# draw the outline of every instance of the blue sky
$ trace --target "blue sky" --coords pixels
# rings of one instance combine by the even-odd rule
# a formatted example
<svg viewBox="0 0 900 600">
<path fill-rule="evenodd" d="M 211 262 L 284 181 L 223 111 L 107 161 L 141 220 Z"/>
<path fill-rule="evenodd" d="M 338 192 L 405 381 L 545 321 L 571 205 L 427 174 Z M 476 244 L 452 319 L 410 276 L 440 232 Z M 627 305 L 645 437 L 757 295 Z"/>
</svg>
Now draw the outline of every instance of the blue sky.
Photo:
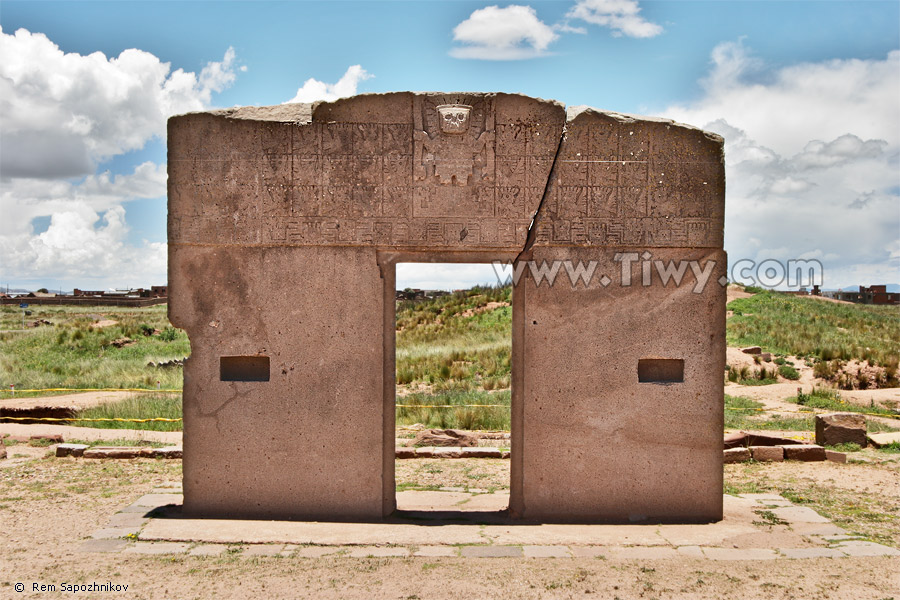
<svg viewBox="0 0 900 600">
<path fill-rule="evenodd" d="M 728 166 L 726 246 L 731 258 L 817 258 L 826 266 L 826 288 L 900 281 L 900 2 L 794 2 L 574 0 L 553 2 L 486 3 L 482 2 L 0 2 L 4 65 L 0 67 L 0 198 L 5 216 L 0 223 L 0 283 L 15 287 L 156 285 L 165 274 L 165 117 L 188 110 L 290 101 L 303 88 L 306 95 L 419 90 L 514 92 L 617 111 L 675 118 L 725 135 Z M 399 277 L 404 285 L 454 287 L 485 276 L 415 269 Z"/>
</svg>

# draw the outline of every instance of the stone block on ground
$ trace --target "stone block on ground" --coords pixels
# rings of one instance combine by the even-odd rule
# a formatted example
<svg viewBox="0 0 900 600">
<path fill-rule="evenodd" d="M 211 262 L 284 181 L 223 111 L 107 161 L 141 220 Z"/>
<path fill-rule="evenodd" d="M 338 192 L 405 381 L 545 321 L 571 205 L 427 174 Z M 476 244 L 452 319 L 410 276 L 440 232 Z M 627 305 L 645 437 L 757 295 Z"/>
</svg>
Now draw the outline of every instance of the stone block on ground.
<svg viewBox="0 0 900 600">
<path fill-rule="evenodd" d="M 416 449 L 408 447 L 395 447 L 395 459 L 407 459 L 416 458 Z"/>
<path fill-rule="evenodd" d="M 52 443 L 61 443 L 64 441 L 62 435 L 56 434 L 41 434 L 37 435 L 32 435 L 29 437 L 29 441 L 46 441 Z"/>
<path fill-rule="evenodd" d="M 847 455 L 844 453 L 836 451 L 826 449 L 825 452 L 826 456 L 826 460 L 833 462 L 840 463 L 847 463 Z"/>
<path fill-rule="evenodd" d="M 170 446 L 166 447 L 153 449 L 153 455 L 155 458 L 172 459 L 182 459 L 183 451 L 181 446 Z"/>
<path fill-rule="evenodd" d="M 831 413 L 815 415 L 815 436 L 816 444 L 823 445 L 836 445 L 846 443 L 855 443 L 862 447 L 866 447 L 867 443 L 866 420 L 865 416 L 857 413 Z"/>
<path fill-rule="evenodd" d="M 136 447 L 107 447 L 98 446 L 84 450 L 83 457 L 93 459 L 128 459 L 144 457 L 152 457 L 154 454 L 154 449 L 150 448 Z"/>
<path fill-rule="evenodd" d="M 753 446 L 749 448 L 753 460 L 761 462 L 775 462 L 784 460 L 784 448 L 777 446 Z"/>
<path fill-rule="evenodd" d="M 433 449 L 432 454 L 433 458 L 462 458 L 461 448 L 457 447 L 438 447 Z"/>
<path fill-rule="evenodd" d="M 418 433 L 412 443 L 413 446 L 466 447 L 476 447 L 478 444 L 478 435 L 460 430 L 446 429 L 442 430 L 436 429 L 432 429 Z"/>
<path fill-rule="evenodd" d="M 759 355 L 762 351 L 760 346 L 751 346 L 740 349 L 743 353 L 753 355 Z"/>
<path fill-rule="evenodd" d="M 751 460 L 751 451 L 747 448 L 731 448 L 723 451 L 723 460 L 725 464 L 730 463 L 745 462 Z"/>
<path fill-rule="evenodd" d="M 461 554 L 463 557 L 484 558 L 498 558 L 509 557 L 518 558 L 523 556 L 523 551 L 522 547 L 516 546 L 465 546 L 461 548 Z"/>
<path fill-rule="evenodd" d="M 7 451 L 5 446 L 6 445 L 0 444 L 0 459 L 5 459 L 7 456 Z"/>
<path fill-rule="evenodd" d="M 502 452 L 499 448 L 481 447 L 466 447 L 460 449 L 462 458 L 502 458 Z"/>
<path fill-rule="evenodd" d="M 896 432 L 892 432 L 872 434 L 868 435 L 868 439 L 877 449 L 895 442 L 900 443 L 900 431 Z"/>
<path fill-rule="evenodd" d="M 81 457 L 85 451 L 90 447 L 84 444 L 68 444 L 64 443 L 58 445 L 56 448 L 55 457 L 62 457 L 70 456 L 74 457 Z"/>
<path fill-rule="evenodd" d="M 816 461 L 822 461 L 826 460 L 825 449 L 821 446 L 810 444 L 802 444 L 798 445 L 784 446 L 784 458 L 787 460 L 796 460 L 809 462 Z"/>
</svg>

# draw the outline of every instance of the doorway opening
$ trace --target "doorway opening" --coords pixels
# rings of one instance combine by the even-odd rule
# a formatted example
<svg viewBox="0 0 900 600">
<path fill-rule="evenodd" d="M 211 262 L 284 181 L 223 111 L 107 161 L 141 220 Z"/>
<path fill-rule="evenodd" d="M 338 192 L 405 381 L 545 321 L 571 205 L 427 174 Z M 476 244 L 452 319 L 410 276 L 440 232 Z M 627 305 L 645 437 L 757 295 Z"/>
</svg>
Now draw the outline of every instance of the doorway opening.
<svg viewBox="0 0 900 600">
<path fill-rule="evenodd" d="M 509 503 L 510 480 L 512 349 L 512 286 L 502 281 L 491 264 L 402 262 L 395 265 L 395 406 L 396 440 L 395 476 L 397 515 L 424 518 L 449 518 L 482 522 L 503 516 Z"/>
</svg>

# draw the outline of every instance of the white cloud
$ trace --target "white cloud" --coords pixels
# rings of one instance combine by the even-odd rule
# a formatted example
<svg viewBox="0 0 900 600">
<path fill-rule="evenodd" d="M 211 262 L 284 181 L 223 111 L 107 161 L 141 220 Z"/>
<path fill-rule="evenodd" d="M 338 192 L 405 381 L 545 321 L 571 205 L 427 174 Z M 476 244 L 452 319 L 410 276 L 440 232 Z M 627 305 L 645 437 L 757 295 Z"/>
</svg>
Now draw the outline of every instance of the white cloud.
<svg viewBox="0 0 900 600">
<path fill-rule="evenodd" d="M 129 228 L 125 220 L 124 201 L 140 198 L 156 198 L 165 195 L 166 167 L 148 162 L 139 166 L 129 175 L 112 176 L 108 173 L 89 176 L 80 184 L 42 179 L 14 179 L 3 186 L 0 201 L 11 218 L 0 221 L 0 255 L 4 255 L 3 276 L 7 280 L 67 281 L 85 287 L 88 280 L 99 281 L 104 285 L 146 285 L 166 281 L 166 244 L 145 242 L 137 247 L 127 241 Z M 36 235 L 32 223 L 33 218 L 50 216 L 50 225 L 46 231 Z"/>
<path fill-rule="evenodd" d="M 772 68 L 753 58 L 740 41 L 720 44 L 712 53 L 712 69 L 702 83 L 706 93 L 694 103 L 667 108 L 664 116 L 695 124 L 725 137 L 727 194 L 726 205 L 726 245 L 732 264 L 739 259 L 818 257 L 825 265 L 825 287 L 896 282 L 900 271 L 900 259 L 894 251 L 900 227 L 900 108 L 895 100 L 900 96 L 900 51 L 891 51 L 884 60 L 842 59 Z"/>
<path fill-rule="evenodd" d="M 492 265 L 488 264 L 464 263 L 451 264 L 447 263 L 398 263 L 396 269 L 396 289 L 404 289 L 408 287 L 422 289 L 437 289 L 450 291 L 458 289 L 466 289 L 479 284 L 495 285 L 499 283 L 498 277 Z"/>
<path fill-rule="evenodd" d="M 862 140 L 884 140 L 895 148 L 900 142 L 900 112 L 896 106 L 900 94 L 900 50 L 891 51 L 884 60 L 838 59 L 814 63 L 803 63 L 769 70 L 757 59 L 753 58 L 742 42 L 727 42 L 716 47 L 712 54 L 712 69 L 702 83 L 706 94 L 697 102 L 667 108 L 666 115 L 685 122 L 701 125 L 721 118 L 746 132 L 748 136 L 781 155 L 800 153 L 811 140 L 832 140 L 851 132 Z"/>
<path fill-rule="evenodd" d="M 554 28 L 546 24 L 538 18 L 535 10 L 531 6 L 511 5 L 506 7 L 491 6 L 476 10 L 465 20 L 457 25 L 453 30 L 454 40 L 462 45 L 453 48 L 450 53 L 453 57 L 467 59 L 498 60 L 514 60 L 530 58 L 546 54 L 548 46 L 559 37 Z"/>
<path fill-rule="evenodd" d="M 641 9 L 638 4 L 637 0 L 578 0 L 575 5 L 567 14 L 567 18 L 579 19 L 589 23 L 611 28 L 614 36 L 624 36 L 639 38 L 647 38 L 659 35 L 664 29 L 660 26 L 646 20 L 640 15 Z"/>
<path fill-rule="evenodd" d="M 351 65 L 337 83 L 330 84 L 311 78 L 305 81 L 303 86 L 299 88 L 294 98 L 284 103 L 309 103 L 317 101 L 330 101 L 355 95 L 360 82 L 374 77 L 359 65 Z"/>
<path fill-rule="evenodd" d="M 166 244 L 145 242 L 135 245 L 130 239 L 123 203 L 140 198 L 156 199 L 166 195 L 166 166 L 145 162 L 128 174 L 94 173 L 99 162 L 143 147 L 152 137 L 165 138 L 166 119 L 173 114 L 210 108 L 213 95 L 234 83 L 237 69 L 235 51 L 229 47 L 221 61 L 208 62 L 199 74 L 177 69 L 142 50 L 128 49 L 111 59 L 98 52 L 87 55 L 65 53 L 43 34 L 20 29 L 12 35 L 0 31 L 0 124 L 3 147 L 0 156 L 0 199 L 4 218 L 0 220 L 0 254 L 4 281 L 49 281 L 85 286 L 90 280 L 106 285 L 144 285 L 166 281 Z M 34 230 L 33 219 L 49 217 L 49 227 L 39 234 Z"/>
<path fill-rule="evenodd" d="M 221 91 L 235 80 L 235 53 L 230 47 L 221 62 L 210 62 L 197 74 L 179 69 L 175 70 L 152 54 L 138 49 L 126 49 L 117 57 L 108 58 L 100 52 L 84 55 L 64 52 L 43 34 L 20 29 L 11 35 L 0 30 L 0 126 L 3 132 L 3 151 L 0 157 L 0 173 L 4 177 L 73 177 L 91 173 L 98 162 L 113 156 L 141 148 L 153 136 L 164 137 L 166 117 L 179 113 L 204 109 L 210 105 L 212 93 Z"/>
</svg>

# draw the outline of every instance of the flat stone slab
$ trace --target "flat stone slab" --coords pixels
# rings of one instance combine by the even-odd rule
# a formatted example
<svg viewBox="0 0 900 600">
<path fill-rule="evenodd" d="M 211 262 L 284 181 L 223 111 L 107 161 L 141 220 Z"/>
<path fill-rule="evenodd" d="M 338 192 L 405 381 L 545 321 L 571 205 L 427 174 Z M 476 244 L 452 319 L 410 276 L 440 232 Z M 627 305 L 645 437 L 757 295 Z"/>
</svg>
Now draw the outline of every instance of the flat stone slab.
<svg viewBox="0 0 900 600">
<path fill-rule="evenodd" d="M 413 556 L 420 557 L 453 557 L 458 556 L 458 548 L 451 546 L 420 546 L 413 554 Z"/>
<path fill-rule="evenodd" d="M 226 553 L 228 549 L 228 546 L 219 544 L 205 544 L 191 548 L 188 554 L 191 556 L 210 557 L 220 556 Z"/>
<path fill-rule="evenodd" d="M 118 552 L 147 555 L 186 554 L 197 557 L 231 554 L 244 557 L 291 556 L 299 558 L 344 557 L 362 559 L 374 557 L 556 558 L 587 557 L 621 560 L 664 560 L 687 556 L 701 560 L 752 561 L 780 559 L 833 558 L 852 556 L 900 556 L 900 550 L 862 540 L 848 539 L 844 531 L 808 507 L 791 505 L 787 499 L 775 494 L 747 494 L 723 497 L 725 519 L 717 523 L 690 525 L 625 525 L 536 523 L 514 521 L 496 508 L 507 504 L 508 493 L 477 494 L 455 491 L 410 491 L 397 493 L 399 505 L 438 508 L 417 513 L 415 522 L 404 521 L 402 513 L 388 522 L 351 523 L 205 519 L 180 519 L 177 510 L 164 512 L 169 516 L 144 516 L 156 507 L 179 503 L 182 495 L 173 493 L 148 494 L 110 518 L 110 524 L 120 525 L 99 530 L 78 549 L 83 552 Z M 767 509 L 790 525 L 763 526 L 757 513 Z M 137 543 L 121 538 L 137 533 Z M 470 522 L 458 523 L 467 515 L 476 515 Z"/>
<path fill-rule="evenodd" d="M 852 557 L 896 556 L 900 556 L 900 550 L 872 542 L 855 540 L 843 542 L 836 545 L 837 549 Z"/>
<path fill-rule="evenodd" d="M 96 531 L 91 535 L 95 539 L 109 539 L 124 538 L 130 535 L 136 535 L 140 530 L 140 526 L 135 527 L 114 527 L 104 528 Z"/>
<path fill-rule="evenodd" d="M 303 558 L 318 558 L 324 556 L 333 555 L 339 553 L 340 551 L 339 547 L 329 546 L 300 546 L 291 552 L 291 556 Z"/>
<path fill-rule="evenodd" d="M 776 551 L 771 549 L 742 549 L 728 548 L 708 547 L 703 549 L 703 554 L 708 558 L 715 560 L 751 560 L 755 561 L 762 560 L 775 560 L 778 556 Z"/>
<path fill-rule="evenodd" d="M 848 555 L 838 550 L 833 548 L 796 548 L 792 549 L 778 549 L 783 558 L 790 559 L 825 558 L 841 558 Z"/>
<path fill-rule="evenodd" d="M 647 560 L 668 559 L 677 558 L 679 554 L 676 548 L 668 547 L 648 547 L 634 546 L 632 547 L 615 547 L 607 548 L 604 555 L 613 558 L 625 560 Z"/>
<path fill-rule="evenodd" d="M 796 523 L 831 523 L 828 519 L 820 515 L 810 508 L 799 506 L 786 506 L 788 507 L 773 508 L 772 513 L 779 518 L 784 520 L 791 524 Z"/>
<path fill-rule="evenodd" d="M 147 518 L 145 515 L 135 512 L 120 512 L 111 516 L 106 526 L 113 528 L 120 527 L 138 528 L 142 526 L 147 522 Z"/>
<path fill-rule="evenodd" d="M 523 553 L 526 558 L 570 558 L 572 555 L 567 546 L 563 546 L 531 545 L 533 546 L 523 546 Z"/>
<path fill-rule="evenodd" d="M 362 547 L 353 549 L 349 554 L 350 557 L 355 558 L 382 557 L 403 557 L 409 555 L 409 551 L 407 548 L 399 547 L 385 547 L 371 546 L 369 547 Z"/>
<path fill-rule="evenodd" d="M 98 553 L 114 553 L 123 551 L 129 546 L 129 541 L 122 539 L 91 539 L 82 543 L 78 549 L 79 552 Z"/>
<path fill-rule="evenodd" d="M 896 432 L 892 432 L 868 434 L 868 438 L 876 447 L 880 447 L 886 445 L 896 442 L 900 443 L 900 431 Z"/>
<path fill-rule="evenodd" d="M 141 507 L 146 507 L 151 509 L 169 505 L 181 505 L 183 502 L 183 494 L 164 494 L 148 494 L 138 499 L 132 506 Z"/>
<path fill-rule="evenodd" d="M 522 548 L 517 546 L 468 546 L 461 548 L 461 556 L 466 557 L 495 558 L 511 557 L 515 558 L 522 557 L 524 553 Z"/>
<path fill-rule="evenodd" d="M 85 450 L 86 450 L 90 447 L 85 444 L 76 444 L 65 443 L 56 445 L 55 457 L 63 457 L 67 456 L 78 457 L 82 456 Z"/>
<path fill-rule="evenodd" d="M 341 523 L 198 519 L 153 519 L 141 530 L 140 540 L 166 540 L 201 541 L 210 543 L 241 544 L 289 543 L 301 545 L 370 545 L 385 544 L 396 545 L 443 544 L 447 545 L 484 543 L 485 539 L 479 534 L 479 529 L 471 525 L 445 525 L 441 526 L 383 523 Z"/>
<path fill-rule="evenodd" d="M 245 556 L 269 557 L 274 556 L 279 556 L 284 549 L 284 544 L 271 545 L 267 544 L 265 545 L 254 545 L 244 548 L 242 554 Z"/>
<path fill-rule="evenodd" d="M 509 493 L 496 493 L 494 494 L 480 494 L 474 495 L 467 501 L 457 505 L 458 510 L 468 511 L 489 512 L 494 511 L 498 512 L 506 509 L 509 504 Z"/>
<path fill-rule="evenodd" d="M 184 543 L 166 542 L 157 542 L 143 543 L 139 542 L 125 548 L 123 553 L 130 554 L 155 555 L 174 554 L 181 554 L 186 552 L 189 548 L 189 544 Z"/>
<path fill-rule="evenodd" d="M 397 510 L 406 511 L 435 511 L 458 510 L 466 510 L 465 506 L 461 504 L 469 501 L 473 498 L 469 493 L 461 492 L 419 491 L 408 490 L 396 493 Z"/>
</svg>

